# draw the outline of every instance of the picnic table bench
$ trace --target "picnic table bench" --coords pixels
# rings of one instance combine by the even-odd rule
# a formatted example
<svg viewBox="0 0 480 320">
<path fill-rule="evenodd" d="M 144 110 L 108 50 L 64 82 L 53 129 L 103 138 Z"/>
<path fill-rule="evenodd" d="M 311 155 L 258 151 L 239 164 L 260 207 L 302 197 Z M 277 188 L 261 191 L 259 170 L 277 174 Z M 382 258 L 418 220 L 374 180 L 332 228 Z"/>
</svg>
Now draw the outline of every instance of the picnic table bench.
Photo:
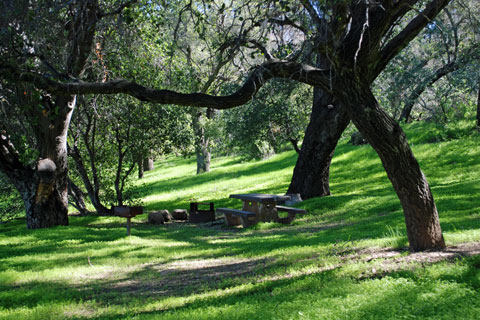
<svg viewBox="0 0 480 320">
<path fill-rule="evenodd" d="M 278 205 L 276 207 L 277 211 L 287 212 L 288 214 L 289 215 L 285 218 L 280 218 L 281 221 L 279 222 L 287 223 L 291 223 L 295 218 L 297 213 L 298 214 L 305 214 L 308 212 L 304 209 L 296 208 Z"/>
<path fill-rule="evenodd" d="M 245 228 L 251 225 L 256 223 L 255 218 L 257 213 L 253 212 L 244 210 L 240 210 L 227 208 L 219 208 L 218 207 L 217 212 L 222 213 L 224 213 L 225 217 L 226 224 L 229 225 L 237 225 L 237 224 L 234 217 L 238 217 L 240 220 L 243 227 Z"/>
<path fill-rule="evenodd" d="M 243 206 L 242 210 L 226 208 L 218 208 L 216 212 L 224 213 L 225 217 L 225 221 L 228 226 L 232 226 L 241 225 L 245 227 L 261 222 L 267 222 L 271 221 L 285 223 L 291 223 L 297 214 L 302 214 L 306 213 L 306 210 L 284 206 L 280 206 L 275 203 L 282 202 L 290 199 L 290 196 L 284 196 L 265 194 L 258 194 L 233 194 L 229 197 L 243 200 Z M 284 218 L 278 217 L 278 211 L 288 212 L 288 216 Z"/>
</svg>

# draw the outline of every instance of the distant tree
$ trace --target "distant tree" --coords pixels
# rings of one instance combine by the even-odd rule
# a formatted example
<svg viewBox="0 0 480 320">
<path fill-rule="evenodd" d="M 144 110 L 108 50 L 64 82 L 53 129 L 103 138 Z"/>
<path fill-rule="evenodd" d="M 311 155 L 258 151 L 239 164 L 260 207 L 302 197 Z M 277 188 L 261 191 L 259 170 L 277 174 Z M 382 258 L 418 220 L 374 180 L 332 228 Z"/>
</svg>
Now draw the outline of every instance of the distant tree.
<svg viewBox="0 0 480 320">
<path fill-rule="evenodd" d="M 298 143 L 303 137 L 310 110 L 308 103 L 311 99 L 311 91 L 308 87 L 283 80 L 275 80 L 266 84 L 259 95 L 249 103 L 239 108 L 225 110 L 223 116 L 225 136 L 230 148 L 235 148 L 246 157 L 263 158 L 279 151 L 280 147 L 286 143 L 291 144 L 298 151 Z"/>
</svg>

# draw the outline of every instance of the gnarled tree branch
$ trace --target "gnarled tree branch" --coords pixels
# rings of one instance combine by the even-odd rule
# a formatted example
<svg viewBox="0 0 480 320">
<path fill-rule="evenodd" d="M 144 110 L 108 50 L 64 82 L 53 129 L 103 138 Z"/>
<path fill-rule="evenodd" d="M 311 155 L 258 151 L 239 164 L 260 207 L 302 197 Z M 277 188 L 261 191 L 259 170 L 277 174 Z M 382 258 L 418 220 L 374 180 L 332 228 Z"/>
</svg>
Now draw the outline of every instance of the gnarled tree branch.
<svg viewBox="0 0 480 320">
<path fill-rule="evenodd" d="M 331 93 L 330 83 L 331 71 L 323 70 L 301 63 L 280 61 L 273 61 L 261 65 L 255 68 L 242 86 L 233 94 L 226 96 L 217 96 L 201 93 L 184 94 L 169 90 L 160 90 L 149 88 L 128 80 L 115 80 L 99 83 L 91 83 L 79 81 L 71 82 L 60 82 L 32 72 L 22 72 L 10 66 L 4 67 L 0 66 L 0 70 L 7 70 L 18 81 L 30 82 L 40 89 L 56 94 L 117 94 L 122 93 L 130 95 L 142 101 L 164 104 L 169 104 L 198 107 L 209 107 L 217 109 L 227 109 L 242 105 L 248 102 L 269 79 L 276 78 L 285 78 L 320 87 Z"/>
</svg>

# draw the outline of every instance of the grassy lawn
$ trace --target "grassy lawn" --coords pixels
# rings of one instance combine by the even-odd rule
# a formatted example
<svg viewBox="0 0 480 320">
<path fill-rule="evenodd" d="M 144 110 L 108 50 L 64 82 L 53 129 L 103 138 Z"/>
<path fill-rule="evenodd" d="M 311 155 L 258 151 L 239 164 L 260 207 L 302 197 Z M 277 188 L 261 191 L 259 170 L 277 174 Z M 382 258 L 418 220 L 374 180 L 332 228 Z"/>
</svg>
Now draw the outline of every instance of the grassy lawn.
<svg viewBox="0 0 480 320">
<path fill-rule="evenodd" d="M 17 220 L 0 226 L 0 319 L 396 319 L 480 319 L 480 134 L 471 132 L 472 124 L 460 123 L 454 127 L 440 128 L 434 125 L 408 124 L 407 131 L 415 153 L 432 187 L 448 249 L 444 252 L 408 253 L 404 219 L 400 204 L 375 152 L 368 146 L 353 146 L 341 141 L 331 166 L 331 196 L 302 202 L 298 206 L 308 210 L 308 214 L 298 218 L 290 225 L 263 223 L 246 229 L 227 227 L 221 224 L 192 225 L 187 223 L 173 223 L 155 227 L 146 223 L 147 215 L 138 216 L 133 221 L 132 236 L 127 238 L 124 219 L 113 217 L 70 217 L 70 226 L 41 230 L 25 230 L 25 221 Z M 213 201 L 217 207 L 241 208 L 241 201 L 228 198 L 229 194 L 253 192 L 283 194 L 287 189 L 296 159 L 295 152 L 285 152 L 267 160 L 244 162 L 239 158 L 214 158 L 211 172 L 196 177 L 194 159 L 168 158 L 157 162 L 155 169 L 136 185 L 147 211 L 188 207 L 190 201 Z"/>
</svg>

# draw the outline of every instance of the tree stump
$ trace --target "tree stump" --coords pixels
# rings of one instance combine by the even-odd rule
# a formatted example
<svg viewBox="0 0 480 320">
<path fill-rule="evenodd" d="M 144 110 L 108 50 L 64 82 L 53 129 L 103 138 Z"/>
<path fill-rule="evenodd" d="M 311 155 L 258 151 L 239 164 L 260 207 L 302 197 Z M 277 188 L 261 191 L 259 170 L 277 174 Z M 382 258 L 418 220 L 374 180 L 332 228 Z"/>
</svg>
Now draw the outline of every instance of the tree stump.
<svg viewBox="0 0 480 320">
<path fill-rule="evenodd" d="M 188 218 L 187 210 L 183 209 L 176 209 L 172 211 L 172 216 L 174 219 L 175 220 L 187 220 Z"/>
<path fill-rule="evenodd" d="M 149 213 L 148 218 L 148 223 L 151 224 L 164 224 L 165 220 L 164 219 L 163 213 L 162 215 L 161 211 L 156 211 L 158 212 L 153 212 Z"/>
</svg>

